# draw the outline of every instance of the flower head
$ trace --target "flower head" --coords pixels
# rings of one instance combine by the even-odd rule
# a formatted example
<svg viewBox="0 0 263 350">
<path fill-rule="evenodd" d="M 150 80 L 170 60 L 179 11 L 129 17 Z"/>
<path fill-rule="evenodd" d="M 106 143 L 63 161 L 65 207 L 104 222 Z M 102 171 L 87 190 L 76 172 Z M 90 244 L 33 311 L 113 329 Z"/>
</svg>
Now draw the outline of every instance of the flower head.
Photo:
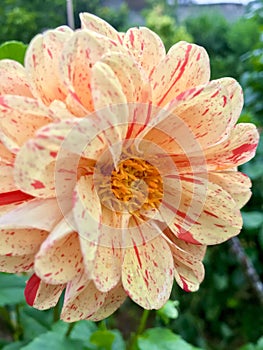
<svg viewBox="0 0 263 350">
<path fill-rule="evenodd" d="M 1 140 L 0 147 L 2 178 L 0 200 L 0 270 L 13 273 L 27 271 L 33 273 L 27 284 L 25 292 L 27 302 L 36 308 L 45 309 L 55 305 L 64 289 L 65 294 L 61 318 L 69 322 L 81 319 L 99 320 L 113 313 L 128 296 L 145 309 L 159 308 L 168 300 L 174 279 L 185 291 L 196 291 L 204 276 L 203 259 L 207 245 L 220 243 L 239 233 L 242 225 L 240 209 L 250 198 L 250 180 L 237 170 L 237 166 L 246 162 L 254 156 L 258 140 L 257 130 L 253 124 L 236 124 L 243 105 L 242 91 L 235 79 L 227 78 L 210 81 L 209 59 L 205 50 L 197 45 L 181 42 L 176 44 L 166 53 L 162 42 L 158 36 L 147 28 L 132 28 L 125 33 L 119 33 L 104 21 L 90 14 L 81 14 L 82 29 L 73 32 L 68 27 L 61 27 L 36 36 L 29 45 L 24 66 L 9 60 L 0 61 L 1 80 L 0 85 Z"/>
</svg>

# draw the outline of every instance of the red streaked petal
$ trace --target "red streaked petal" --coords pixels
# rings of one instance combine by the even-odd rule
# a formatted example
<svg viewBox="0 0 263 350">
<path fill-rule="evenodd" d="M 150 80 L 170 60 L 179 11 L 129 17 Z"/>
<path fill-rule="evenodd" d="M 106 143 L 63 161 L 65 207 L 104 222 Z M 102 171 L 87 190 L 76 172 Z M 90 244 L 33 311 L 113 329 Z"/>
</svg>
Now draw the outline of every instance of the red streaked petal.
<svg viewBox="0 0 263 350">
<path fill-rule="evenodd" d="M 31 306 L 33 306 L 41 280 L 40 279 L 36 274 L 33 274 L 29 280 L 27 282 L 24 293 L 25 295 L 26 302 Z"/>
<path fill-rule="evenodd" d="M 1 78 L 0 83 L 0 95 L 8 94 L 25 96 L 32 97 L 32 94 L 30 90 L 28 79 L 26 75 L 25 68 L 19 63 L 15 61 L 7 59 L 2 59 L 0 62 L 0 74 Z"/>
<path fill-rule="evenodd" d="M 33 255 L 13 256 L 9 254 L 0 256 L 0 270 L 1 272 L 12 273 L 16 273 L 27 272 L 33 269 L 34 263 L 34 253 Z"/>
<path fill-rule="evenodd" d="M 102 305 L 92 316 L 88 317 L 89 320 L 97 322 L 107 317 L 108 317 L 120 307 L 127 297 L 127 295 L 123 288 L 122 283 L 119 283 L 117 286 L 110 290 L 107 294 L 104 302 Z"/>
<path fill-rule="evenodd" d="M 61 51 L 66 41 L 70 38 L 72 31 L 67 27 L 62 27 L 54 30 L 49 30 L 40 35 L 37 35 L 31 42 L 28 47 L 25 59 L 25 64 L 26 70 L 30 79 L 31 88 L 33 93 L 36 97 L 40 97 L 45 104 L 49 104 L 54 100 L 64 100 L 66 96 L 66 90 L 59 76 L 59 67 Z"/>
<path fill-rule="evenodd" d="M 147 76 L 150 76 L 158 65 L 165 57 L 165 48 L 163 43 L 159 36 L 155 33 L 149 29 L 145 27 L 140 27 L 138 28 L 132 28 L 128 30 L 124 37 L 123 42 L 123 46 L 128 48 L 130 53 L 146 72 Z"/>
<path fill-rule="evenodd" d="M 146 309 L 157 309 L 163 306 L 169 298 L 171 292 L 174 276 L 174 269 L 173 258 L 169 246 L 162 237 L 158 236 L 142 245 L 130 248 L 126 248 L 122 268 L 122 281 L 124 289 L 131 299 L 141 306 Z"/>
<path fill-rule="evenodd" d="M 69 283 L 68 283 L 66 291 L 64 303 L 63 308 L 61 314 L 61 319 L 66 322 L 72 322 L 77 321 L 82 319 L 86 319 L 93 315 L 103 304 L 108 293 L 103 293 L 97 290 L 93 282 L 89 281 L 84 282 L 85 278 L 82 283 L 81 278 L 77 278 L 77 279 Z"/>
<path fill-rule="evenodd" d="M 119 34 L 112 26 L 102 19 L 92 14 L 88 13 L 80 13 L 80 17 L 81 25 L 82 29 L 88 29 L 95 32 L 105 36 L 114 40 L 119 44 L 121 40 L 121 36 Z"/>
<path fill-rule="evenodd" d="M 57 303 L 60 296 L 62 292 L 65 287 L 64 285 L 53 285 L 44 283 L 36 274 L 33 274 L 27 282 L 26 287 L 24 292 L 26 301 L 29 305 L 37 309 L 41 310 L 45 310 L 55 306 Z"/>
<path fill-rule="evenodd" d="M 208 169 L 215 170 L 222 170 L 232 168 L 238 166 L 247 162 L 254 157 L 258 143 L 259 139 L 259 134 L 257 129 L 254 124 L 246 123 L 238 123 L 233 129 L 228 139 L 221 143 L 216 146 L 209 148 L 205 153 Z"/>
<path fill-rule="evenodd" d="M 18 203 L 30 200 L 34 198 L 34 197 L 28 194 L 18 190 L 13 192 L 1 193 L 0 196 L 0 206 L 16 203 Z"/>
<path fill-rule="evenodd" d="M 196 45 L 184 42 L 180 42 L 171 47 L 166 56 L 156 68 L 151 76 L 151 82 L 153 89 L 153 105 L 163 106 L 181 93 L 198 85 L 200 85 L 208 82 L 210 78 L 210 73 L 209 58 L 204 48 Z"/>
</svg>

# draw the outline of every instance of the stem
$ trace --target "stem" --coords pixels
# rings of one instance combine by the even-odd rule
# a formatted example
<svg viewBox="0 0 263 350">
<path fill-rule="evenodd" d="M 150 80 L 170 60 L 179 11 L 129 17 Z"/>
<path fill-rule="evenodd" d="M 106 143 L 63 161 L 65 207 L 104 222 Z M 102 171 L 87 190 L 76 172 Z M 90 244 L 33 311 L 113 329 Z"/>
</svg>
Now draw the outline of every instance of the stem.
<svg viewBox="0 0 263 350">
<path fill-rule="evenodd" d="M 60 317 L 60 306 L 58 302 L 55 307 L 53 309 L 53 321 L 54 323 L 58 321 L 59 321 Z"/>
<path fill-rule="evenodd" d="M 75 28 L 74 17 L 74 13 L 72 0 L 66 0 L 67 2 L 67 19 L 69 27 L 74 30 Z"/>
<path fill-rule="evenodd" d="M 254 290 L 258 298 L 262 305 L 263 305 L 263 283 L 262 283 L 258 274 L 253 264 L 250 259 L 246 254 L 243 247 L 242 246 L 239 239 L 235 237 L 230 240 L 230 242 L 232 251 L 234 252 L 237 258 L 243 269 L 246 276 Z"/>
<path fill-rule="evenodd" d="M 150 314 L 150 310 L 144 310 L 141 318 L 140 321 L 136 334 L 136 338 L 137 337 L 141 334 L 142 334 L 142 333 L 146 327 L 147 320 Z"/>
<path fill-rule="evenodd" d="M 72 322 L 74 323 L 70 323 L 69 326 L 69 327 L 66 333 L 65 337 L 68 338 L 69 338 L 70 335 L 76 323 L 77 322 Z"/>
<path fill-rule="evenodd" d="M 20 305 L 18 304 L 16 304 L 15 309 L 15 316 L 14 329 L 15 327 L 14 336 L 14 340 L 16 341 L 21 340 L 21 336 L 23 335 L 23 329 L 21 324 L 20 313 Z"/>
<path fill-rule="evenodd" d="M 146 327 L 147 321 L 150 314 L 150 310 L 144 310 L 141 317 L 139 325 L 135 334 L 133 334 L 130 340 L 130 342 L 127 350 L 134 350 L 136 341 L 139 335 L 142 334 Z"/>
</svg>

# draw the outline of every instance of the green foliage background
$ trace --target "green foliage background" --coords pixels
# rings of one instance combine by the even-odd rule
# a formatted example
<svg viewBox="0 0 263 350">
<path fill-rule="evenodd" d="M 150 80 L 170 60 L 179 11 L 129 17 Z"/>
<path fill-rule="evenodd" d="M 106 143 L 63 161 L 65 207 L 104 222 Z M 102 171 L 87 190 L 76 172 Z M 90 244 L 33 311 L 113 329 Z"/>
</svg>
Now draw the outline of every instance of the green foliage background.
<svg viewBox="0 0 263 350">
<path fill-rule="evenodd" d="M 40 312 L 31 308 L 25 304 L 23 293 L 26 277 L 0 274 L 0 349 L 7 350 L 25 349 L 30 350 L 51 348 L 57 350 L 64 349 L 122 350 L 127 348 L 137 350 L 173 349 L 184 350 L 198 349 L 217 350 L 263 350 L 263 307 L 241 263 L 231 249 L 231 242 L 209 248 L 205 259 L 206 277 L 198 292 L 191 294 L 185 293 L 175 286 L 170 301 L 158 312 L 144 312 L 132 302 L 125 303 L 123 307 L 107 320 L 98 324 L 82 320 L 71 326 L 58 320 L 60 305 L 52 310 Z M 212 77 L 233 76 L 241 82 L 245 96 L 245 106 L 240 121 L 253 122 L 257 124 L 260 131 L 263 126 L 263 1 L 258 1 L 247 7 L 246 15 L 233 23 L 229 23 L 218 13 L 189 18 L 183 24 L 176 21 L 176 4 L 170 7 L 166 1 L 148 0 L 148 6 L 142 13 L 146 24 L 161 36 L 167 49 L 178 40 L 192 41 L 206 48 L 211 58 Z M 27 44 L 34 35 L 40 32 L 66 23 L 66 0 L 1 0 L 0 13 L 0 59 L 8 57 L 23 62 L 26 45 L 17 42 L 5 43 L 6 41 L 17 40 Z M 243 211 L 244 227 L 240 236 L 242 246 L 260 278 L 263 279 L 263 143 L 261 139 L 256 157 L 240 169 L 253 180 L 253 196 Z M 78 12 L 88 11 L 103 17 L 119 30 L 124 30 L 129 27 L 129 9 L 124 3 L 118 11 L 102 6 L 100 0 L 74 0 L 76 26 L 79 26 Z"/>
</svg>

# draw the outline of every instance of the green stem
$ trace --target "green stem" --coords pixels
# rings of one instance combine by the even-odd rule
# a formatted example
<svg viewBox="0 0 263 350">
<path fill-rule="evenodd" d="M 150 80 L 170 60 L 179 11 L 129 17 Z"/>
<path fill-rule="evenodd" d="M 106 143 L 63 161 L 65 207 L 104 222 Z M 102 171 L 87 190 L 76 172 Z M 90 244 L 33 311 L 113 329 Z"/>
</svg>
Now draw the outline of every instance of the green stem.
<svg viewBox="0 0 263 350">
<path fill-rule="evenodd" d="M 71 323 L 70 322 L 69 327 L 66 333 L 65 337 L 67 337 L 67 339 L 70 335 L 76 323 L 77 322 L 73 323 L 75 322 Z"/>
<path fill-rule="evenodd" d="M 16 341 L 21 340 L 21 338 L 23 334 L 23 329 L 21 324 L 20 313 L 20 305 L 18 304 L 16 304 L 15 309 L 15 319 L 14 328 L 15 326 L 14 339 Z"/>
<path fill-rule="evenodd" d="M 53 309 L 53 321 L 54 323 L 58 321 L 59 321 L 60 317 L 60 306 L 58 302 L 55 307 Z"/>
<path fill-rule="evenodd" d="M 137 337 L 141 334 L 142 334 L 144 330 L 146 327 L 147 320 L 150 314 L 150 310 L 144 310 L 141 318 L 140 321 L 136 334 L 136 338 Z"/>
<path fill-rule="evenodd" d="M 147 321 L 150 314 L 150 310 L 144 310 L 141 317 L 139 325 L 135 334 L 133 334 L 130 340 L 130 342 L 127 350 L 134 350 L 134 348 L 136 341 L 140 334 L 142 334 L 146 327 Z"/>
</svg>

